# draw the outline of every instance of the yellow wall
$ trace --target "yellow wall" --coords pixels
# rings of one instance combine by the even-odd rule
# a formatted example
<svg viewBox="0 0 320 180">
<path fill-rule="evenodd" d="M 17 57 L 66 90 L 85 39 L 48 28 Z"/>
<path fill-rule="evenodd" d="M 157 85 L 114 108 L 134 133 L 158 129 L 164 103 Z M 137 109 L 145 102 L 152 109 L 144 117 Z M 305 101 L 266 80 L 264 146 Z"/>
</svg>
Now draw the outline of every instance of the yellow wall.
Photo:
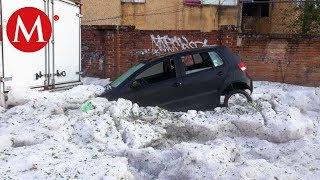
<svg viewBox="0 0 320 180">
<path fill-rule="evenodd" d="M 134 26 L 138 29 L 143 30 L 195 30 L 208 31 L 217 30 L 220 25 L 237 25 L 238 19 L 238 8 L 236 7 L 208 6 L 210 5 L 202 6 L 187 6 L 183 4 L 183 0 L 147 0 L 146 3 L 120 3 L 120 0 L 84 0 L 83 14 L 84 14 L 83 24 L 88 25 L 129 25 Z M 94 21 L 89 22 L 88 19 L 97 19 L 107 17 L 118 16 L 122 16 L 122 18 L 116 20 Z"/>
<path fill-rule="evenodd" d="M 238 19 L 238 7 L 220 7 L 218 11 L 218 6 L 189 6 L 183 5 L 183 0 L 168 0 L 166 1 L 147 1 L 147 3 L 139 4 L 123 3 L 122 8 L 122 13 L 125 17 L 121 20 L 123 25 L 135 25 L 137 29 L 148 30 L 195 30 L 208 31 L 217 30 L 219 27 L 219 25 L 237 25 Z"/>
<path fill-rule="evenodd" d="M 120 0 L 82 0 L 82 15 L 83 13 L 82 24 L 85 25 L 120 25 L 121 23 L 121 4 Z M 106 19 L 109 18 L 111 19 Z"/>
</svg>

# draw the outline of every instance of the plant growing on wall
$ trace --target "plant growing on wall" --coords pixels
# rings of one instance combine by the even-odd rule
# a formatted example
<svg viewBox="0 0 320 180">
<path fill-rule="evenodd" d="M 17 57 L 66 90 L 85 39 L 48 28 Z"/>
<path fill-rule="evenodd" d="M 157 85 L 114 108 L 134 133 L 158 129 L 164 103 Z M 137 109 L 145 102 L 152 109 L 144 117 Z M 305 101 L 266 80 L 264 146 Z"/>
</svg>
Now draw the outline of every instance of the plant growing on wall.
<svg viewBox="0 0 320 180">
<path fill-rule="evenodd" d="M 320 0 L 307 0 L 301 4 L 300 7 L 302 12 L 298 18 L 298 23 L 300 26 L 302 35 L 303 34 L 320 34 Z"/>
</svg>

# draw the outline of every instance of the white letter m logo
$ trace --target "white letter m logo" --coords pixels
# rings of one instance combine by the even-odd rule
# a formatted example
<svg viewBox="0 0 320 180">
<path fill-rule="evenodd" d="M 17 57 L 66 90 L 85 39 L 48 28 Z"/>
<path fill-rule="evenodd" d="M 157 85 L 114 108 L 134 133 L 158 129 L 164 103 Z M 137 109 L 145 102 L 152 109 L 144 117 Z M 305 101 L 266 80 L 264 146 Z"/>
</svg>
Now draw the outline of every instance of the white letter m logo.
<svg viewBox="0 0 320 180">
<path fill-rule="evenodd" d="M 38 16 L 30 32 L 28 32 L 20 16 L 18 16 L 17 21 L 15 32 L 14 41 L 12 42 L 20 42 L 18 38 L 19 33 L 19 29 L 20 29 L 27 42 L 30 42 L 30 40 L 35 30 L 37 30 L 38 38 L 37 42 L 47 42 L 44 39 L 43 34 L 41 20 L 40 16 Z"/>
</svg>

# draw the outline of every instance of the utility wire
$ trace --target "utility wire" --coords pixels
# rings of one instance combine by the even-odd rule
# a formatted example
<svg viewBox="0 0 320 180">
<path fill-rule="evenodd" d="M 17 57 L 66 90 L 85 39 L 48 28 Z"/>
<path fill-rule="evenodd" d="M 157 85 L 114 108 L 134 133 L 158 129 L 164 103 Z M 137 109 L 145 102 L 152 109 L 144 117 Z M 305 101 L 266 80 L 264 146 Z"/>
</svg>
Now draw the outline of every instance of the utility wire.
<svg viewBox="0 0 320 180">
<path fill-rule="evenodd" d="M 254 4 L 269 3 L 276 3 L 274 4 L 280 3 L 278 4 L 285 3 L 305 3 L 306 1 L 307 0 L 283 0 L 279 1 L 277 0 L 273 0 L 267 1 L 269 0 L 262 1 L 248 0 L 250 1 L 246 0 L 241 0 L 240 3 L 249 4 Z M 309 0 L 311 1 L 307 1 L 309 2 L 317 2 L 317 0 Z"/>
<path fill-rule="evenodd" d="M 118 19 L 135 16 L 147 16 L 162 15 L 180 12 L 183 11 L 184 4 L 182 2 L 181 4 L 164 7 L 158 9 L 150 10 L 152 11 L 147 11 L 143 13 L 135 13 L 126 15 L 122 15 L 109 17 L 94 19 L 87 20 L 81 21 L 85 23 L 87 22 L 91 22 L 107 20 L 111 20 Z M 239 2 L 244 4 L 251 3 L 255 4 L 266 3 L 284 3 L 293 2 L 291 3 L 306 2 L 303 0 L 288 0 L 276 1 L 272 0 L 268 1 L 249 1 L 243 0 Z M 176 10 L 165 11 L 157 12 L 164 9 L 169 9 L 174 7 L 178 7 L 177 8 Z M 223 0 L 222 3 L 226 1 L 224 0 Z M 316 0 L 315 1 L 316 3 Z"/>
<path fill-rule="evenodd" d="M 159 15 L 175 13 L 180 12 L 183 10 L 183 4 L 179 4 L 178 7 L 177 5 L 165 7 L 149 11 L 148 11 L 144 13 L 136 13 L 125 15 L 114 16 L 110 17 L 102 18 L 87 20 L 81 21 L 84 22 L 91 22 L 107 20 L 119 19 L 122 18 L 134 16 L 148 16 Z M 172 7 L 176 7 L 179 8 L 178 9 L 167 11 L 156 12 L 165 9 L 174 8 Z"/>
</svg>

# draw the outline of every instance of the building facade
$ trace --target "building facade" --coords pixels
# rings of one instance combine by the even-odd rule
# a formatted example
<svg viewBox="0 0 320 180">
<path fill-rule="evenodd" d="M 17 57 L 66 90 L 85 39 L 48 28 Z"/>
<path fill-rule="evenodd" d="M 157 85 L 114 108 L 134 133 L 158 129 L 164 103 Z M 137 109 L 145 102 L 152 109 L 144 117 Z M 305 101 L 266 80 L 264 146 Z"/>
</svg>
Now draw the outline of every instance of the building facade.
<svg viewBox="0 0 320 180">
<path fill-rule="evenodd" d="M 237 53 L 248 66 L 248 71 L 255 80 L 263 80 L 315 86 L 320 86 L 320 37 L 296 37 L 289 26 L 296 18 L 296 5 L 288 2 L 271 3 L 267 1 L 243 3 L 239 4 L 232 0 L 122 0 L 83 0 L 82 14 L 84 15 L 82 22 L 82 69 L 85 75 L 104 78 L 115 78 L 140 61 L 165 53 L 183 50 L 189 48 L 201 47 L 215 44 L 227 46 Z M 238 27 L 242 27 L 242 33 Z"/>
<path fill-rule="evenodd" d="M 242 20 L 241 24 L 244 32 L 268 33 L 287 34 L 298 34 L 303 32 L 301 25 L 301 19 L 305 12 L 311 16 L 308 18 L 313 18 L 317 15 L 311 15 L 312 8 L 307 10 L 306 5 L 307 1 L 282 0 L 270 1 L 255 0 L 253 1 L 246 1 L 244 0 L 242 6 Z M 316 33 L 319 28 L 319 19 L 317 24 L 315 20 L 313 20 L 304 17 L 305 21 L 316 31 L 310 31 L 310 35 L 316 35 L 320 32 Z M 308 1 L 310 5 L 316 9 L 318 5 L 316 1 Z M 311 22 L 311 21 L 315 21 L 315 24 Z"/>
<path fill-rule="evenodd" d="M 219 29 L 220 26 L 228 25 L 239 26 L 239 14 L 237 1 L 225 1 L 228 3 L 223 3 L 218 1 L 208 0 L 204 1 L 196 0 L 122 0 L 83 0 L 82 14 L 84 15 L 83 20 L 83 25 L 106 25 L 129 26 L 133 26 L 140 30 L 198 30 L 208 32 Z"/>
</svg>

